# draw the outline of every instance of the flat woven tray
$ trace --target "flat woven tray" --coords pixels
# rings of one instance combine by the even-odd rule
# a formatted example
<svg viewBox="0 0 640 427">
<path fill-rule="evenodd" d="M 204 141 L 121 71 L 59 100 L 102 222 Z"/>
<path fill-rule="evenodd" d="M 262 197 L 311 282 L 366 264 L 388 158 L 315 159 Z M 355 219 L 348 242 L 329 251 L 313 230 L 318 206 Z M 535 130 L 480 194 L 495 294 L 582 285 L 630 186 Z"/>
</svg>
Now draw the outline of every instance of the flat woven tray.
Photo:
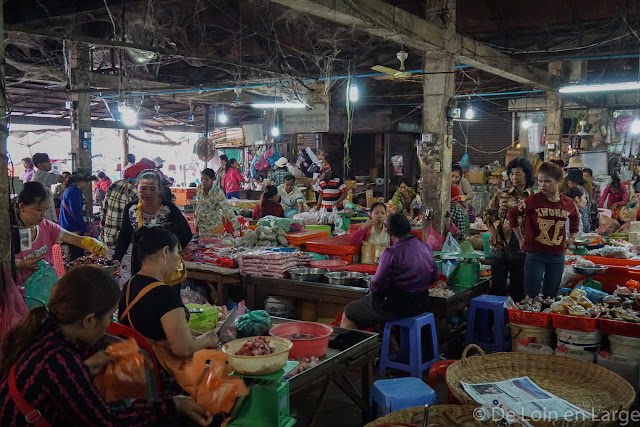
<svg viewBox="0 0 640 427">
<path fill-rule="evenodd" d="M 609 418 L 613 412 L 618 413 L 629 409 L 635 398 L 634 389 L 626 380 L 614 373 L 596 364 L 561 356 L 532 354 L 509 352 L 486 355 L 478 345 L 471 344 L 465 348 L 461 360 L 448 367 L 446 374 L 447 383 L 453 395 L 463 404 L 477 404 L 463 389 L 461 381 L 468 383 L 478 383 L 495 382 L 523 376 L 527 376 L 541 388 L 581 408 L 593 413 L 601 420 L 606 414 Z M 573 421 L 531 422 L 535 426 L 591 426 L 597 424 L 590 420 L 571 420 Z M 470 349 L 476 349 L 481 356 L 466 357 Z"/>
<path fill-rule="evenodd" d="M 480 405 L 434 405 L 429 408 L 429 415 L 427 427 L 437 427 L 480 426 L 494 426 L 498 425 L 490 421 L 481 422 L 474 419 L 473 412 Z M 424 418 L 424 407 L 414 407 L 412 408 L 396 411 L 375 420 L 365 425 L 365 427 L 376 427 L 411 426 L 422 427 Z"/>
</svg>

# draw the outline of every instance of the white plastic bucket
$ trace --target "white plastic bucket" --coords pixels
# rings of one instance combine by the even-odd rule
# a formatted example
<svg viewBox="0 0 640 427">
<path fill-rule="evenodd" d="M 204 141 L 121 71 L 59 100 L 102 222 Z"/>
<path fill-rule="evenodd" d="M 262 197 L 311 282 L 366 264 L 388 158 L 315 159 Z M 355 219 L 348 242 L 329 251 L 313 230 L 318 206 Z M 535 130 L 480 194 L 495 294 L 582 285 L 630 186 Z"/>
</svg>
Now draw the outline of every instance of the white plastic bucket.
<svg viewBox="0 0 640 427">
<path fill-rule="evenodd" d="M 586 332 L 556 328 L 556 332 L 558 343 L 557 342 L 558 347 L 564 345 L 567 349 L 572 350 L 592 352 L 598 352 L 601 341 L 601 334 L 598 328 L 592 332 Z"/>
<path fill-rule="evenodd" d="M 293 302 L 290 300 L 285 298 L 279 297 L 268 296 L 265 301 L 265 310 L 270 316 L 286 318 L 290 318 L 291 308 L 293 306 Z"/>
<path fill-rule="evenodd" d="M 530 342 L 553 347 L 552 342 L 553 329 L 536 326 L 525 325 L 516 323 L 510 323 L 512 341 L 512 351 L 517 351 L 517 346 L 521 340 L 526 340 Z"/>
<path fill-rule="evenodd" d="M 629 337 L 616 335 L 609 335 L 610 348 L 612 354 L 618 356 L 622 356 L 633 359 L 640 360 L 640 338 Z"/>
</svg>

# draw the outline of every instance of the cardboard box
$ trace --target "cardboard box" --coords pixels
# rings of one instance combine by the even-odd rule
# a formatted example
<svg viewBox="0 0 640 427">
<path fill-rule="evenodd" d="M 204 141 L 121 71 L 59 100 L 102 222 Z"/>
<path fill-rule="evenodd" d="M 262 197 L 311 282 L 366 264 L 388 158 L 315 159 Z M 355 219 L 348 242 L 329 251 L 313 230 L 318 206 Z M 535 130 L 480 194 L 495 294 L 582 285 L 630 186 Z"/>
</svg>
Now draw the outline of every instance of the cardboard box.
<svg viewBox="0 0 640 427">
<path fill-rule="evenodd" d="M 374 203 L 379 202 L 384 203 L 384 198 L 380 197 L 367 197 L 367 208 L 371 208 L 371 207 Z"/>
</svg>

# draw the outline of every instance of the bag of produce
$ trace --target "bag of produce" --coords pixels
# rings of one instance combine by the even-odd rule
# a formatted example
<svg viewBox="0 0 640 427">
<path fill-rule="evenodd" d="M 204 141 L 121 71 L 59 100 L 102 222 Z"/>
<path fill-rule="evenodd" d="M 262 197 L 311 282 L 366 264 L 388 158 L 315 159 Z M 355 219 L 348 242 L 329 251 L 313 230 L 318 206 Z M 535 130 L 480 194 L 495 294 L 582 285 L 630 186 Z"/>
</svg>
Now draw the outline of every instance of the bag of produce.
<svg viewBox="0 0 640 427">
<path fill-rule="evenodd" d="M 373 245 L 367 242 L 363 242 L 361 253 L 361 260 L 362 264 L 379 264 L 379 260 L 381 256 L 383 251 L 389 246 L 385 245 Z"/>
<path fill-rule="evenodd" d="M 46 306 L 50 297 L 51 290 L 58 280 L 57 270 L 47 262 L 42 260 L 37 263 L 37 269 L 32 275 L 27 278 L 23 284 L 25 291 L 25 299 L 29 309 L 39 306 Z"/>
<path fill-rule="evenodd" d="M 259 310 L 251 311 L 247 309 L 245 314 L 238 317 L 235 322 L 236 332 L 238 338 L 262 335 L 267 334 L 272 325 L 271 317 L 265 310 Z"/>
<path fill-rule="evenodd" d="M 218 323 L 218 310 L 214 307 L 209 305 L 193 304 L 186 304 L 186 307 L 190 310 L 203 310 L 201 311 L 191 312 L 188 324 L 189 328 L 202 333 L 208 332 L 216 328 Z"/>
<path fill-rule="evenodd" d="M 145 399 L 147 395 L 145 373 L 145 362 L 143 354 L 139 352 L 139 347 L 133 338 L 128 339 L 108 346 L 106 350 L 106 354 L 116 359 L 118 362 L 109 364 L 104 371 L 96 376 L 94 381 L 99 391 L 103 396 L 107 402 L 118 401 L 129 399 Z"/>
</svg>

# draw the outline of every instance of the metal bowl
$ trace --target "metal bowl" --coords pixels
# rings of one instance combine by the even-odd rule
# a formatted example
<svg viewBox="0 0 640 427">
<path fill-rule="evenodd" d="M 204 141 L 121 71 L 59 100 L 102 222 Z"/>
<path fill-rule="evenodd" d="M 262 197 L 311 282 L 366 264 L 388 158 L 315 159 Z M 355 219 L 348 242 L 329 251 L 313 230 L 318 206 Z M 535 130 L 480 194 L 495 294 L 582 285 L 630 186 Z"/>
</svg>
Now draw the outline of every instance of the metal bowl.
<svg viewBox="0 0 640 427">
<path fill-rule="evenodd" d="M 291 279 L 296 280 L 312 282 L 322 282 L 325 274 L 330 272 L 328 269 L 320 268 L 316 268 L 300 267 L 287 270 L 288 275 Z"/>
<path fill-rule="evenodd" d="M 365 273 L 360 272 L 344 271 L 339 271 L 335 272 L 331 272 L 324 275 L 326 279 L 329 284 L 333 284 L 346 286 L 363 287 L 368 287 L 369 281 L 369 275 Z"/>
<path fill-rule="evenodd" d="M 574 270 L 577 274 L 588 275 L 596 275 L 605 273 L 609 267 L 604 265 L 577 264 L 572 266 Z"/>
</svg>

